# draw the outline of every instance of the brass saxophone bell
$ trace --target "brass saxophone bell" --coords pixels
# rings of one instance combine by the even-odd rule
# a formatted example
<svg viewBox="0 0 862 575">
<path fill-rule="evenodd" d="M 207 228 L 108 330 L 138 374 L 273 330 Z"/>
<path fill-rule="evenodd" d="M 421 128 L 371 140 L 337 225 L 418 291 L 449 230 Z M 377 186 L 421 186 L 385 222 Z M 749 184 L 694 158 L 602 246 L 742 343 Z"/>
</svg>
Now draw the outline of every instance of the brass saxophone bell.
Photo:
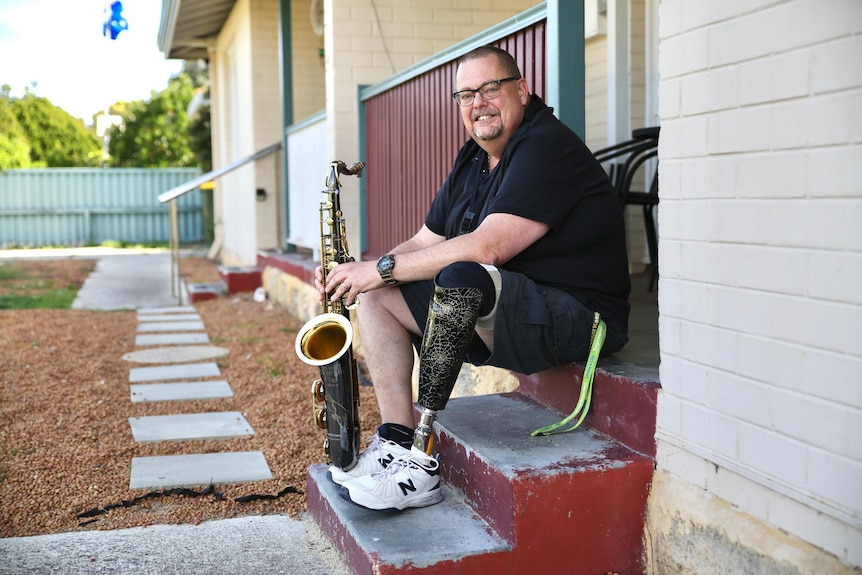
<svg viewBox="0 0 862 575">
<path fill-rule="evenodd" d="M 302 327 L 297 335 L 295 346 L 298 357 L 307 364 L 318 367 L 329 364 L 341 357 L 352 345 L 354 333 L 351 322 L 341 314 L 331 313 L 325 313 L 312 318 Z"/>
</svg>

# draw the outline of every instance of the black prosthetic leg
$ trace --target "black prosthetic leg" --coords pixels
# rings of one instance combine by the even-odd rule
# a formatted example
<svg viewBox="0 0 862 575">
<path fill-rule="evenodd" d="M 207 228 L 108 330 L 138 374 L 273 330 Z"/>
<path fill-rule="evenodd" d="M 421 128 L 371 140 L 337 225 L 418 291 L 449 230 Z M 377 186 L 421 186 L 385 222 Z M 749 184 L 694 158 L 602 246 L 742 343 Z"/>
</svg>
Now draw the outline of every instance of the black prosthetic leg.
<svg viewBox="0 0 862 575">
<path fill-rule="evenodd" d="M 435 285 L 419 355 L 420 359 L 418 390 L 418 402 L 422 409 L 421 418 L 415 433 L 414 446 L 431 456 L 434 447 L 432 427 L 437 411 L 444 408 L 451 394 L 471 340 L 483 301 L 482 290 L 473 287 L 445 288 Z"/>
</svg>

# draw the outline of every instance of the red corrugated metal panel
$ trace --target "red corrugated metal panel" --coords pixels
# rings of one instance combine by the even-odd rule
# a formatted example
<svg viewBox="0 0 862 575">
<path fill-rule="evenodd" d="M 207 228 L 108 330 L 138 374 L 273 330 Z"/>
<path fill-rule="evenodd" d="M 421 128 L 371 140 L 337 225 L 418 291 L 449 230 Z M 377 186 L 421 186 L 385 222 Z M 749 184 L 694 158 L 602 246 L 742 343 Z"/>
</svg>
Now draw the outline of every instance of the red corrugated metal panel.
<svg viewBox="0 0 862 575">
<path fill-rule="evenodd" d="M 457 65 L 456 61 L 451 61 L 365 101 L 367 181 L 366 185 L 367 243 L 362 259 L 374 259 L 410 237 L 422 225 L 426 211 L 448 173 L 458 149 L 468 138 L 460 119 L 457 106 L 451 98 Z M 541 21 L 495 43 L 513 54 L 532 91 L 540 95 L 546 92 L 545 37 L 545 22 Z"/>
</svg>

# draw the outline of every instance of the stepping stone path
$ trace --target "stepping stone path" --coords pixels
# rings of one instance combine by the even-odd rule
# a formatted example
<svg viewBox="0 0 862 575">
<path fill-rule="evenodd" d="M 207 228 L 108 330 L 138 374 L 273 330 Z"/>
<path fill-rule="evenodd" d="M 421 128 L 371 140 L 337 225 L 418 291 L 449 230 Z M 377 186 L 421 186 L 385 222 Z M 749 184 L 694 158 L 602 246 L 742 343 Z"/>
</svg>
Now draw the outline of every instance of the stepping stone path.
<svg viewBox="0 0 862 575">
<path fill-rule="evenodd" d="M 139 403 L 204 399 L 224 398 L 233 396 L 233 392 L 227 381 L 223 380 L 214 381 L 163 383 L 139 384 L 130 386 L 130 395 L 132 403 Z"/>
<path fill-rule="evenodd" d="M 190 362 L 196 359 L 211 359 L 228 352 L 222 348 L 198 345 L 209 343 L 204 324 L 192 306 L 139 309 L 135 347 L 166 346 L 162 351 L 152 347 L 126 354 L 123 359 L 135 362 L 172 364 L 131 368 L 129 373 L 130 401 L 134 403 L 185 401 L 230 397 L 234 394 L 227 380 L 217 379 L 221 374 L 217 364 L 212 362 Z M 217 483 L 238 483 L 272 479 L 272 474 L 262 452 L 233 452 L 147 457 L 134 457 L 131 464 L 130 489 L 161 489 L 204 486 Z M 134 417 L 128 419 L 135 442 L 189 441 L 243 437 L 255 434 L 253 428 L 240 412 L 209 412 L 205 413 Z"/>
</svg>

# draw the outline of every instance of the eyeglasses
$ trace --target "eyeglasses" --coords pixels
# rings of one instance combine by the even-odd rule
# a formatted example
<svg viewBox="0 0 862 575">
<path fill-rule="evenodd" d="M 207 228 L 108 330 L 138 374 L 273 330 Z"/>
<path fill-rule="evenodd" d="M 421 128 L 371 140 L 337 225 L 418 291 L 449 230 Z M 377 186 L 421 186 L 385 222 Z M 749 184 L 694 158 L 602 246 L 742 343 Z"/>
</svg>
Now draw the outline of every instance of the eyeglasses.
<svg viewBox="0 0 862 575">
<path fill-rule="evenodd" d="M 482 85 L 476 89 L 472 89 L 462 90 L 451 94 L 455 100 L 460 106 L 465 107 L 472 104 L 477 93 L 481 95 L 486 100 L 491 100 L 499 96 L 501 89 L 501 85 L 505 82 L 521 79 L 518 77 L 510 77 L 502 79 L 489 81 Z"/>
</svg>

